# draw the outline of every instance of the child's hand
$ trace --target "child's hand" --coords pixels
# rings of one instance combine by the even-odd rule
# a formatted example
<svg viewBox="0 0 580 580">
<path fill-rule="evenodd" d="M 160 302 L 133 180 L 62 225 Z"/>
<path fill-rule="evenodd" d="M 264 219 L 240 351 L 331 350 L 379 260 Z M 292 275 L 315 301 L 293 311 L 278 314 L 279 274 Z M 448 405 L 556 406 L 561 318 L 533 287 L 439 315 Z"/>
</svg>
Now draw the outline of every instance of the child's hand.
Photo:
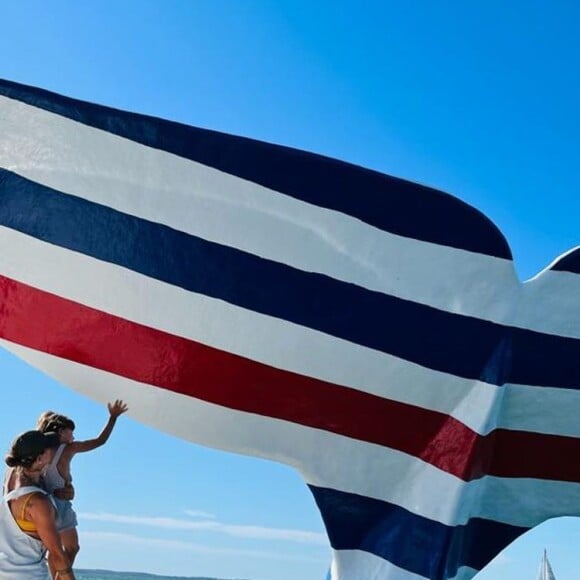
<svg viewBox="0 0 580 580">
<path fill-rule="evenodd" d="M 128 410 L 128 406 L 121 400 L 116 400 L 112 403 L 108 403 L 107 406 L 111 417 L 116 418 Z"/>
</svg>

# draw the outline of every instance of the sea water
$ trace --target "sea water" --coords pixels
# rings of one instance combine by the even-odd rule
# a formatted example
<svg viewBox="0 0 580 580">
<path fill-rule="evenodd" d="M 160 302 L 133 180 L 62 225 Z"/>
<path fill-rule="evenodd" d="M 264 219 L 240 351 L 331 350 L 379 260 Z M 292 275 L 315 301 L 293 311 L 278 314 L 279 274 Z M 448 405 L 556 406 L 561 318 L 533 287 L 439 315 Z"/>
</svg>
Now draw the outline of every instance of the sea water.
<svg viewBox="0 0 580 580">
<path fill-rule="evenodd" d="M 78 580 L 219 580 L 215 578 L 203 577 L 188 577 L 164 576 L 140 573 L 122 572 L 115 572 L 103 570 L 75 570 L 75 575 Z"/>
</svg>

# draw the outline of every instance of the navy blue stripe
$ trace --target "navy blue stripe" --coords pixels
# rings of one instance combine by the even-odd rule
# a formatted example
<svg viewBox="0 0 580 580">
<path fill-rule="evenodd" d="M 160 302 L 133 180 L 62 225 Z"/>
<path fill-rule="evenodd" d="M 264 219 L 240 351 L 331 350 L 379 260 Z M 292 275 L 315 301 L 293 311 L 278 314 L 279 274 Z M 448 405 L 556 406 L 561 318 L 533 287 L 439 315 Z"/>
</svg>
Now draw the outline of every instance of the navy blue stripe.
<svg viewBox="0 0 580 580">
<path fill-rule="evenodd" d="M 383 230 L 408 237 L 507 259 L 511 259 L 511 252 L 503 236 L 491 221 L 472 207 L 449 195 L 433 189 L 336 160 L 302 151 L 188 126 L 151 117 L 121 111 L 61 96 L 47 91 L 0 80 L 0 94 L 151 147 L 178 155 L 267 187 L 312 204 L 346 213 Z"/>
<path fill-rule="evenodd" d="M 459 568 L 465 565 L 479 571 L 504 548 L 528 529 L 479 518 L 472 518 L 465 525 L 449 526 L 414 514 L 399 506 L 386 502 L 354 494 L 313 486 L 309 486 L 322 515 L 332 547 L 337 550 L 363 550 L 382 558 L 401 568 L 433 580 L 446 580 L 455 576 Z"/>
<path fill-rule="evenodd" d="M 507 381 L 516 382 L 523 375 L 526 383 L 564 387 L 579 387 L 580 369 L 572 362 L 580 359 L 580 341 L 507 328 L 471 317 L 455 315 L 433 308 L 372 291 L 319 274 L 305 272 L 228 247 L 206 241 L 163 225 L 150 222 L 74 196 L 55 191 L 0 168 L 0 224 L 56 245 L 116 264 L 179 287 L 226 301 L 233 304 L 305 326 L 447 373 L 500 385 Z M 533 365 L 534 374 L 530 377 L 529 365 Z"/>
<path fill-rule="evenodd" d="M 539 386 L 551 386 L 580 389 L 580 340 L 567 338 L 520 329 L 513 329 L 513 346 L 511 354 L 511 368 L 509 383 Z M 553 377 L 559 377 L 555 381 Z"/>
<path fill-rule="evenodd" d="M 579 248 L 569 252 L 565 255 L 554 264 L 551 268 L 551 270 L 560 271 L 564 271 L 577 274 L 580 274 L 580 248 Z"/>
</svg>

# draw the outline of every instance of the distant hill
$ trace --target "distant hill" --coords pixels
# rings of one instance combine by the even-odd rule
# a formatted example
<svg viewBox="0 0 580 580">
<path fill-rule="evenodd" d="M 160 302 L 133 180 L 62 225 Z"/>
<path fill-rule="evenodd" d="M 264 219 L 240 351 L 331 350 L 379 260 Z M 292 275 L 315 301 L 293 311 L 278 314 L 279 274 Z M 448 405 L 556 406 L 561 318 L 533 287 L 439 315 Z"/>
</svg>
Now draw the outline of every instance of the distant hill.
<svg viewBox="0 0 580 580">
<path fill-rule="evenodd" d="M 105 570 L 89 570 L 75 569 L 75 574 L 78 580 L 219 580 L 221 579 L 206 577 L 201 577 L 163 576 L 145 573 L 125 572 L 117 572 Z M 230 580 L 244 580 L 242 579 L 227 579 Z"/>
</svg>

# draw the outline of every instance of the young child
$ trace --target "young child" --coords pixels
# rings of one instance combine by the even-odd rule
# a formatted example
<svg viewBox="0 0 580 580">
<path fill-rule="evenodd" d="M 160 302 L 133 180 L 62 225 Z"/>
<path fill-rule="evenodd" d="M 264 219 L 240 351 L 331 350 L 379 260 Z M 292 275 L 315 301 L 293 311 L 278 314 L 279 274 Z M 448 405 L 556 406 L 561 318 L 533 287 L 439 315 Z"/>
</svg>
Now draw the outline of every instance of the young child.
<svg viewBox="0 0 580 580">
<path fill-rule="evenodd" d="M 109 419 L 100 434 L 94 439 L 82 441 L 74 441 L 74 435 L 75 423 L 69 418 L 51 411 L 44 412 L 39 418 L 36 429 L 44 433 L 55 432 L 59 435 L 60 444 L 51 462 L 46 469 L 43 475 L 44 488 L 54 496 L 58 514 L 57 523 L 62 545 L 70 560 L 71 566 L 79 550 L 76 515 L 69 500 L 74 496 L 70 465 L 71 461 L 75 454 L 93 450 L 105 444 L 109 438 L 119 416 L 128 410 L 127 406 L 122 400 L 117 400 L 112 403 L 108 403 Z"/>
</svg>

